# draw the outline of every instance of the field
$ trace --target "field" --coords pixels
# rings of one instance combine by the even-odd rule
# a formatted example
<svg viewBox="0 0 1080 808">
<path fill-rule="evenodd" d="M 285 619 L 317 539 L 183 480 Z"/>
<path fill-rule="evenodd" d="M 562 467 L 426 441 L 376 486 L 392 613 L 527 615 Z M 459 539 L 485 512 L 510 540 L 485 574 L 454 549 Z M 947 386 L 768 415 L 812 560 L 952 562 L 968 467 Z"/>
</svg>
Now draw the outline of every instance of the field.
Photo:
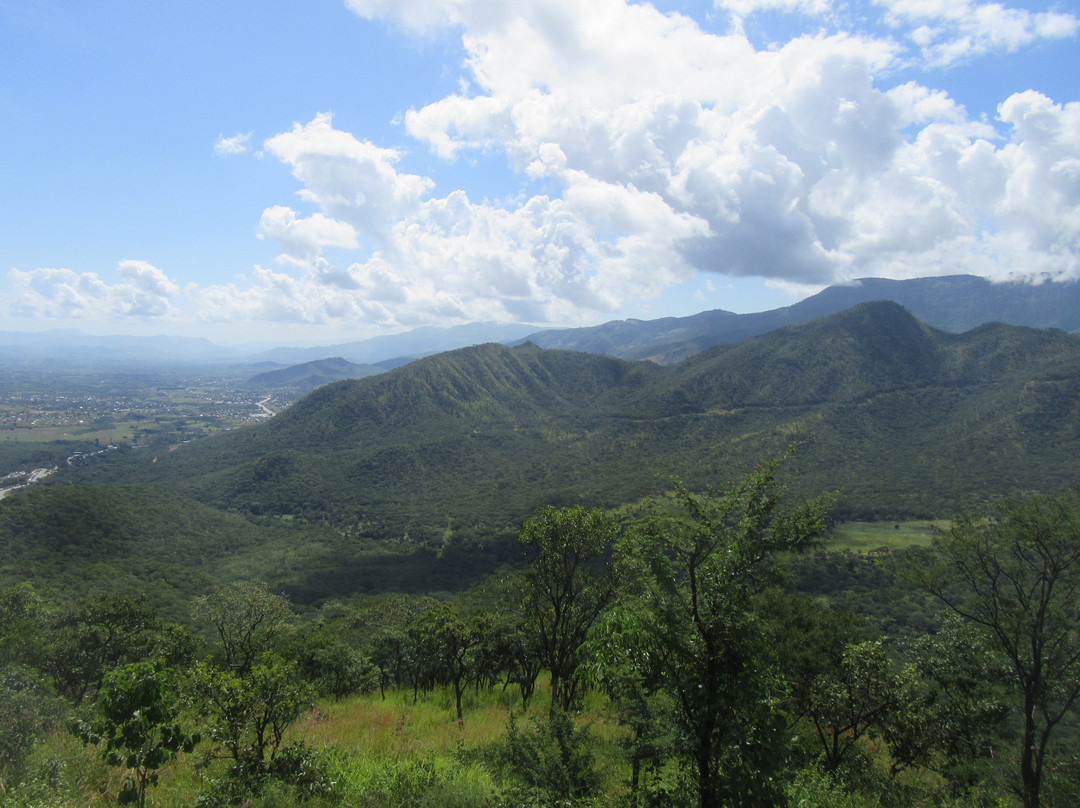
<svg viewBox="0 0 1080 808">
<path fill-rule="evenodd" d="M 896 550 L 908 547 L 929 545 L 935 529 L 946 529 L 950 526 L 948 520 L 939 520 L 931 521 L 920 520 L 900 522 L 847 522 L 836 525 L 827 546 L 832 550 L 848 550 L 859 553 L 866 553 L 882 549 Z"/>
<path fill-rule="evenodd" d="M 547 692 L 542 682 L 527 710 L 523 711 L 516 690 L 495 689 L 466 695 L 464 721 L 455 721 L 453 695 L 444 688 L 421 694 L 415 703 L 410 688 L 388 690 L 385 699 L 376 692 L 336 701 L 324 700 L 300 718 L 287 734 L 286 743 L 302 742 L 314 755 L 333 782 L 336 798 L 355 808 L 387 808 L 405 806 L 493 806 L 500 803 L 497 796 L 516 793 L 521 787 L 501 780 L 497 761 L 503 751 L 512 714 L 518 731 L 527 736 L 548 714 Z M 40 760 L 52 760 L 57 773 L 54 782 L 36 784 L 53 806 L 85 806 L 103 808 L 112 804 L 107 794 L 115 794 L 120 784 L 120 771 L 103 765 L 92 747 L 85 747 L 62 729 L 36 751 Z M 609 798 L 625 793 L 630 772 L 618 748 L 625 742 L 626 730 L 604 717 L 610 708 L 604 698 L 592 692 L 576 722 L 588 734 L 596 772 Z M 193 804 L 219 772 L 222 762 L 203 768 L 197 764 L 207 745 L 165 766 L 159 787 L 152 789 L 147 803 L 162 808 L 178 808 Z M 294 804 L 271 792 L 245 804 L 255 808 Z M 522 804 L 532 804 L 531 789 L 524 788 Z M 328 803 L 316 797 L 304 803 L 317 808 Z"/>
</svg>

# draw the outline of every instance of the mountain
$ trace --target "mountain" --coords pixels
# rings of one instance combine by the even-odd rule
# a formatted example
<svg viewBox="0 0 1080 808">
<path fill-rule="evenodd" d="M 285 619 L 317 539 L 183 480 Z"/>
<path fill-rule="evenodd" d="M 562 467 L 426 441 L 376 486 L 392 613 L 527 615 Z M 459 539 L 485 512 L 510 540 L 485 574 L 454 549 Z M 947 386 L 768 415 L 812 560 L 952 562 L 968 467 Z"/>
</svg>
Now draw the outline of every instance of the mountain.
<svg viewBox="0 0 1080 808">
<path fill-rule="evenodd" d="M 861 303 L 888 300 L 899 303 L 927 325 L 956 334 L 990 322 L 1080 332 L 1080 282 L 995 283 L 980 277 L 962 275 L 904 280 L 869 278 L 831 287 L 791 306 L 753 314 L 737 314 L 720 310 L 704 312 L 688 317 L 616 321 L 593 327 L 547 331 L 530 335 L 526 338 L 542 347 L 602 353 L 629 359 L 651 359 L 662 364 L 672 364 L 714 346 L 733 343 L 780 328 L 838 313 Z"/>
<path fill-rule="evenodd" d="M 301 363 L 332 356 L 340 356 L 354 363 L 371 365 L 404 357 L 413 358 L 488 342 L 513 342 L 536 332 L 535 327 L 521 324 L 472 323 L 454 327 L 421 327 L 400 334 L 375 337 L 359 341 L 316 347 L 298 348 L 280 347 L 258 353 L 254 358 L 284 363 Z"/>
<path fill-rule="evenodd" d="M 226 362 L 237 358 L 237 352 L 200 337 L 160 336 L 101 336 L 89 335 L 75 329 L 56 329 L 40 332 L 0 332 L 0 360 L 22 362 L 59 359 L 82 363 L 87 361 L 121 363 L 137 361 L 209 363 Z"/>
<path fill-rule="evenodd" d="M 989 322 L 1080 332 L 1080 282 L 994 283 L 979 277 L 962 275 L 897 281 L 871 278 L 831 287 L 794 305 L 765 312 L 740 314 L 715 309 L 686 317 L 615 321 L 591 327 L 537 331 L 533 325 L 477 323 L 445 328 L 424 326 L 405 333 L 316 347 L 228 348 L 201 338 L 160 336 L 156 337 L 92 336 L 73 330 L 56 330 L 37 333 L 0 332 L 0 362 L 53 360 L 86 363 L 172 362 L 193 364 L 262 363 L 297 365 L 337 356 L 355 364 L 393 368 L 419 357 L 489 342 L 513 344 L 529 341 L 543 348 L 555 348 L 673 364 L 709 348 L 738 342 L 770 331 L 836 313 L 861 303 L 883 300 L 898 302 L 923 322 L 941 330 L 959 333 Z"/>
<path fill-rule="evenodd" d="M 505 540 L 539 505 L 583 502 L 613 506 L 662 490 L 673 473 L 695 488 L 717 483 L 797 442 L 795 494 L 837 489 L 839 518 L 941 516 L 1009 491 L 1061 489 L 1076 483 L 1075 459 L 1080 449 L 1080 336 L 993 323 L 957 335 L 930 328 L 895 303 L 879 302 L 706 351 L 673 366 L 567 351 L 485 344 L 432 356 L 378 376 L 324 385 L 262 425 L 198 441 L 169 452 L 143 449 L 112 453 L 118 460 L 66 473 L 60 481 L 153 482 L 217 508 L 333 524 L 356 538 L 424 542 Z"/>
<path fill-rule="evenodd" d="M 248 380 L 248 386 L 262 389 L 273 388 L 287 388 L 302 392 L 308 392 L 324 384 L 345 379 L 362 378 L 384 372 L 382 367 L 371 365 L 360 365 L 352 363 L 340 357 L 333 357 L 309 362 L 276 370 L 259 373 Z"/>
</svg>

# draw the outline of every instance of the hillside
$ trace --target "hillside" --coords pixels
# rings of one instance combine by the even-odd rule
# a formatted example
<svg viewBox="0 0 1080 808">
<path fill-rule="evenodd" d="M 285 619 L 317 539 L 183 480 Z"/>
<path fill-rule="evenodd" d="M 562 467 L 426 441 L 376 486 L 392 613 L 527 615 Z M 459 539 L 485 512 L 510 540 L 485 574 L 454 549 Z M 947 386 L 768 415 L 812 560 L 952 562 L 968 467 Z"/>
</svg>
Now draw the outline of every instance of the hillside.
<svg viewBox="0 0 1080 808">
<path fill-rule="evenodd" d="M 372 365 L 361 365 L 350 362 L 340 357 L 321 359 L 257 374 L 248 380 L 248 386 L 262 389 L 271 388 L 286 388 L 303 392 L 308 392 L 327 383 L 340 380 L 362 378 L 383 372 L 383 368 Z"/>
<path fill-rule="evenodd" d="M 1080 332 L 1080 283 L 995 283 L 976 276 L 950 276 L 899 280 L 868 278 L 830 287 L 813 296 L 790 306 L 758 313 L 740 314 L 719 310 L 703 312 L 689 317 L 616 321 L 592 327 L 544 331 L 527 338 L 543 347 L 599 353 L 630 359 L 648 359 L 670 365 L 714 346 L 734 343 L 781 328 L 835 314 L 862 303 L 886 300 L 899 303 L 924 323 L 944 331 L 961 333 L 990 322 Z"/>
<path fill-rule="evenodd" d="M 137 451 L 79 474 L 110 482 L 156 482 L 214 507 L 327 521 L 360 538 L 480 542 L 509 536 L 538 505 L 584 502 L 615 506 L 664 487 L 663 475 L 676 474 L 695 486 L 705 486 L 798 442 L 799 491 L 840 490 L 839 517 L 936 516 L 1017 489 L 1053 490 L 1076 484 L 1075 458 L 1080 446 L 1080 338 L 1057 332 L 990 324 L 957 336 L 930 328 L 893 303 L 875 303 L 732 345 L 719 346 L 672 367 L 523 345 L 513 348 L 490 344 L 433 356 L 379 376 L 325 385 L 265 424 L 183 446 L 174 452 Z"/>
</svg>

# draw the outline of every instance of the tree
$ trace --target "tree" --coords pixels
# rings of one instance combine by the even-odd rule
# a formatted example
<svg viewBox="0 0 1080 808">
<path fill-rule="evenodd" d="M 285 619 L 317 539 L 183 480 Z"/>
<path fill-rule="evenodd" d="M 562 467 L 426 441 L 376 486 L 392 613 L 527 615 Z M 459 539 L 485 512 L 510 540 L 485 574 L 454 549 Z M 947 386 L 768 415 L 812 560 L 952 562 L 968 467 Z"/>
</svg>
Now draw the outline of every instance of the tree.
<svg viewBox="0 0 1080 808">
<path fill-rule="evenodd" d="M 313 702 L 313 691 L 310 685 L 301 680 L 295 663 L 285 661 L 271 653 L 265 653 L 243 677 L 233 670 L 225 670 L 207 662 L 199 662 L 188 675 L 187 688 L 196 707 L 206 719 L 208 736 L 222 748 L 233 761 L 232 777 L 245 787 L 256 790 L 268 771 L 282 745 L 285 732 Z"/>
<path fill-rule="evenodd" d="M 850 644 L 845 650 L 837 666 L 816 679 L 807 713 L 821 746 L 827 771 L 837 771 L 848 752 L 872 729 L 882 727 L 902 705 L 911 700 L 915 681 L 913 669 L 906 668 L 899 675 L 890 672 L 890 663 L 880 640 Z"/>
<path fill-rule="evenodd" d="M 752 598 L 772 580 L 770 559 L 780 553 L 808 549 L 825 533 L 828 496 L 787 508 L 783 503 L 783 489 L 774 480 L 778 460 L 749 473 L 722 492 L 696 496 L 678 483 L 675 491 L 681 514 L 648 520 L 639 530 L 629 531 L 618 549 L 618 562 L 632 586 L 618 608 L 622 640 L 649 677 L 658 679 L 673 699 L 680 728 L 679 752 L 693 763 L 699 807 L 773 805 L 779 798 L 773 776 L 783 761 L 786 721 L 781 709 L 785 687 L 764 630 L 752 609 Z"/>
<path fill-rule="evenodd" d="M 570 709 L 577 694 L 580 659 L 579 650 L 589 630 L 598 619 L 614 593 L 614 585 L 610 576 L 592 564 L 611 547 L 617 537 L 617 524 L 614 518 L 601 509 L 587 509 L 579 505 L 560 509 L 548 506 L 526 522 L 519 535 L 519 541 L 536 551 L 525 572 L 525 606 L 527 618 L 537 634 L 542 663 L 549 669 L 551 678 L 551 712 Z"/>
<path fill-rule="evenodd" d="M 158 782 L 158 769 L 180 752 L 190 752 L 198 741 L 198 736 L 187 731 L 179 720 L 180 710 L 174 673 L 159 659 L 128 664 L 114 669 L 105 676 L 97 700 L 99 718 L 91 725 L 81 725 L 79 733 L 87 742 L 103 743 L 102 758 L 111 765 L 128 767 L 131 773 L 119 795 L 119 802 L 144 808 L 147 789 Z"/>
<path fill-rule="evenodd" d="M 5 783 L 10 779 L 17 782 L 27 757 L 43 736 L 59 725 L 64 712 L 60 699 L 54 696 L 38 672 L 26 666 L 16 664 L 0 664 L 0 803 L 5 793 Z"/>
<path fill-rule="evenodd" d="M 144 657 L 153 644 L 158 625 L 157 613 L 144 595 L 106 594 L 91 595 L 57 614 L 50 625 L 46 666 L 59 693 L 76 702 L 94 694 L 106 673 L 119 665 L 136 661 Z"/>
<path fill-rule="evenodd" d="M 415 618 L 409 625 L 406 632 L 414 653 L 420 662 L 418 669 L 424 671 L 432 684 L 448 684 L 454 689 L 457 722 L 463 722 L 463 697 L 465 690 L 477 675 L 475 660 L 479 642 L 479 633 L 475 625 L 469 625 L 446 604 L 434 604 Z"/>
<path fill-rule="evenodd" d="M 220 637 L 226 667 L 245 677 L 257 659 L 270 648 L 272 642 L 292 616 L 288 599 L 282 595 L 271 593 L 263 581 L 251 580 L 217 588 L 212 594 L 198 597 L 193 601 L 192 612 L 196 620 L 205 620 L 212 624 Z"/>
<path fill-rule="evenodd" d="M 978 627 L 991 647 L 1008 666 L 1020 725 L 1020 780 L 1017 790 L 1025 808 L 1039 808 L 1050 743 L 1056 729 L 1080 697 L 1080 633 L 1077 628 L 1080 617 L 1080 490 L 1067 495 L 1002 501 L 990 515 L 960 514 L 949 529 L 934 538 L 934 556 L 909 565 L 909 575 L 958 615 Z"/>
</svg>

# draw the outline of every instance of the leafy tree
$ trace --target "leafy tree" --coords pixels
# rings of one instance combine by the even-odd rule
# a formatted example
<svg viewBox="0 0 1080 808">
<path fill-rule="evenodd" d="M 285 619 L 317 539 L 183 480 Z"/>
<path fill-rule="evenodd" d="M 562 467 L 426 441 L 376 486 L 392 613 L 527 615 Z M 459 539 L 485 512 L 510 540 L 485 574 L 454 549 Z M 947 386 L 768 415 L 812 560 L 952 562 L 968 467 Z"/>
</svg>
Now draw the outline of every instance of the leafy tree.
<svg viewBox="0 0 1080 808">
<path fill-rule="evenodd" d="M 469 620 L 478 632 L 478 644 L 476 649 L 477 685 L 486 684 L 491 688 L 501 680 L 504 690 L 512 685 L 518 687 L 522 701 L 522 710 L 527 707 L 543 665 L 539 652 L 537 635 L 527 625 L 520 594 L 525 586 L 520 571 L 504 571 L 493 575 L 471 590 L 461 599 Z"/>
<path fill-rule="evenodd" d="M 22 583 L 0 590 L 0 658 L 11 664 L 19 663 L 36 667 L 40 666 L 44 643 L 44 635 L 48 616 L 41 598 L 30 583 Z"/>
<path fill-rule="evenodd" d="M 198 597 L 193 602 L 192 613 L 196 620 L 205 620 L 212 624 L 220 639 L 224 656 L 225 666 L 241 676 L 246 676 L 257 659 L 271 647 L 271 643 L 292 617 L 288 598 L 272 593 L 263 581 L 251 580 L 220 587 L 211 594 Z"/>
<path fill-rule="evenodd" d="M 282 744 L 285 732 L 313 702 L 314 693 L 310 685 L 301 679 L 295 663 L 285 661 L 271 653 L 266 653 L 251 667 L 246 676 L 240 676 L 236 671 L 219 668 L 208 662 L 197 663 L 187 677 L 187 689 L 194 704 L 205 718 L 209 737 L 221 747 L 232 761 L 232 778 L 246 788 L 257 789 L 267 774 Z"/>
<path fill-rule="evenodd" d="M 49 625 L 49 641 L 45 665 L 60 693 L 78 703 L 96 691 L 106 673 L 118 665 L 136 661 L 144 657 L 151 648 L 158 625 L 157 613 L 144 595 L 99 594 L 90 596 L 56 614 Z"/>
<path fill-rule="evenodd" d="M 505 769 L 515 778 L 523 782 L 532 793 L 523 799 L 519 794 L 514 804 L 572 806 L 594 794 L 600 782 L 596 767 L 589 729 L 577 727 L 567 712 L 557 711 L 544 719 L 534 718 L 524 730 L 520 729 L 513 713 L 509 715 L 506 739 L 500 750 Z"/>
<path fill-rule="evenodd" d="M 893 673 L 881 640 L 850 644 L 845 650 L 837 666 L 816 679 L 808 707 L 807 715 L 820 742 L 826 769 L 837 772 L 848 752 L 872 729 L 881 728 L 904 703 L 913 699 L 915 681 L 914 670 L 909 668 L 898 674 Z"/>
<path fill-rule="evenodd" d="M 379 672 L 360 650 L 345 642 L 331 638 L 325 634 L 319 633 L 305 638 L 301 646 L 292 650 L 302 670 L 305 679 L 311 682 L 320 694 L 338 699 L 373 687 Z"/>
<path fill-rule="evenodd" d="M 943 774 L 957 793 L 993 781 L 996 762 L 1007 742 L 1010 726 L 1005 686 L 1009 673 L 1000 656 L 987 646 L 985 634 L 953 612 L 947 612 L 938 631 L 917 636 L 908 644 L 907 653 L 920 682 L 918 692 L 886 721 L 883 735 L 888 745 L 894 772 L 913 765 L 927 766 Z"/>
<path fill-rule="evenodd" d="M 536 551 L 525 572 L 525 608 L 528 621 L 537 634 L 541 662 L 551 671 L 551 712 L 570 709 L 576 697 L 579 683 L 577 675 L 581 661 L 579 650 L 589 630 L 598 619 L 614 594 L 613 580 L 605 571 L 594 568 L 593 563 L 610 548 L 617 537 L 617 524 L 614 518 L 601 509 L 590 510 L 579 505 L 560 509 L 548 506 L 526 522 L 519 535 L 519 541 Z"/>
<path fill-rule="evenodd" d="M 618 608 L 624 641 L 645 667 L 649 676 L 658 679 L 673 699 L 682 732 L 678 750 L 693 763 L 699 807 L 773 805 L 779 797 L 773 776 L 783 762 L 786 720 L 781 710 L 783 686 L 767 636 L 752 609 L 753 596 L 772 580 L 770 559 L 777 554 L 809 548 L 825 533 L 828 498 L 824 497 L 786 508 L 775 475 L 779 460 L 758 468 L 721 492 L 697 496 L 678 484 L 676 490 L 681 515 L 651 520 L 638 530 L 630 531 L 619 547 L 619 562 L 633 586 Z"/>
<path fill-rule="evenodd" d="M 115 668 L 105 676 L 97 700 L 99 718 L 90 725 L 80 725 L 79 734 L 88 742 L 103 744 L 102 757 L 110 765 L 127 767 L 131 773 L 119 795 L 119 802 L 144 808 L 147 789 L 158 782 L 158 769 L 180 752 L 190 752 L 198 741 L 198 735 L 188 731 L 180 721 L 180 703 L 177 693 L 177 682 L 172 670 L 161 659 L 133 663 Z"/>
<path fill-rule="evenodd" d="M 1066 495 L 1002 501 L 989 516 L 962 514 L 934 542 L 935 555 L 910 567 L 910 575 L 950 609 L 980 629 L 987 643 L 1009 667 L 1020 727 L 1018 794 L 1026 808 L 1039 808 L 1053 734 L 1080 698 L 1080 545 L 1080 491 Z"/>
</svg>

